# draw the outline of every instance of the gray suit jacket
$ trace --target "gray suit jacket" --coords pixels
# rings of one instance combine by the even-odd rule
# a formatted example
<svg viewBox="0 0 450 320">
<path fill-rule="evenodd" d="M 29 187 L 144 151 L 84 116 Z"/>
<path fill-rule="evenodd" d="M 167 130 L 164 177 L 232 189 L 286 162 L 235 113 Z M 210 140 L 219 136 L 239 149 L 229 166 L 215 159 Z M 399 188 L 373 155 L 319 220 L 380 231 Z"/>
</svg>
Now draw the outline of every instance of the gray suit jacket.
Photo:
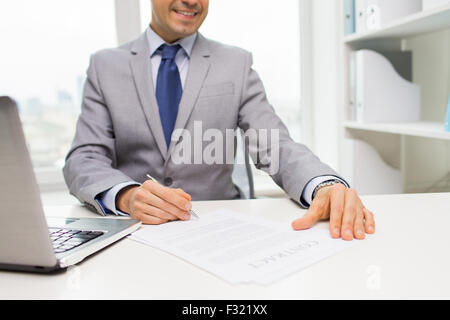
<svg viewBox="0 0 450 320">
<path fill-rule="evenodd" d="M 99 213 L 103 212 L 94 197 L 120 183 L 131 181 L 144 182 L 147 172 L 170 187 L 184 189 L 195 200 L 234 199 L 239 197 L 239 191 L 232 181 L 233 164 L 176 164 L 171 155 L 178 141 L 171 143 L 168 151 L 164 137 L 154 90 L 148 44 L 145 33 L 136 40 L 115 49 L 102 50 L 91 57 L 83 96 L 82 111 L 77 124 L 76 134 L 63 170 L 65 179 L 71 193 L 90 208 Z M 212 128 L 220 130 L 224 135 L 226 130 L 240 128 L 244 133 L 249 129 L 277 129 L 279 133 L 279 170 L 271 175 L 275 182 L 286 191 L 291 198 L 298 202 L 305 186 L 313 177 L 325 175 L 338 175 L 335 171 L 323 163 L 305 146 L 292 141 L 286 128 L 267 100 L 262 82 L 252 68 L 252 57 L 249 52 L 209 40 L 198 34 L 190 59 L 190 65 L 174 129 L 184 129 L 194 136 L 194 121 L 200 121 L 203 131 Z M 263 163 L 260 157 L 254 155 L 253 160 L 258 168 L 268 171 L 267 163 Z M 233 152 L 234 144 L 224 146 L 224 152 Z M 203 142 L 202 149 L 210 142 Z M 261 147 L 256 143 L 253 148 Z"/>
</svg>

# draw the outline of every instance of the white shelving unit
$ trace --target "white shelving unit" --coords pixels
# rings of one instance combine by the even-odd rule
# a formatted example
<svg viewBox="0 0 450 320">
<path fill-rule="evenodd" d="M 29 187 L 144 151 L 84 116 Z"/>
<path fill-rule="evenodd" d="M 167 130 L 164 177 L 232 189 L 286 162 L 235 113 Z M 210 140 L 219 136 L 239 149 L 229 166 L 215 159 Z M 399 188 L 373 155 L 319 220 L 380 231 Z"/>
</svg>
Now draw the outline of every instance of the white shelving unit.
<svg viewBox="0 0 450 320">
<path fill-rule="evenodd" d="M 382 29 L 364 32 L 360 34 L 354 34 L 346 36 L 342 39 L 346 44 L 355 43 L 366 40 L 392 38 L 402 38 L 432 32 L 450 27 L 450 5 L 436 8 L 431 10 L 423 11 L 402 18 L 385 25 Z"/>
<path fill-rule="evenodd" d="M 348 129 L 361 130 L 368 131 L 381 132 L 401 135 L 436 139 L 449 140 L 450 142 L 450 133 L 445 131 L 444 128 L 443 123 L 439 122 L 425 121 L 420 122 L 406 123 L 379 123 L 363 124 L 356 122 L 345 122 L 344 127 Z"/>
<path fill-rule="evenodd" d="M 339 105 L 340 139 L 340 168 L 347 168 L 346 164 L 355 162 L 355 156 L 345 154 L 345 147 L 350 139 L 362 140 L 377 152 L 386 164 L 401 173 L 402 191 L 406 193 L 415 192 L 431 192 L 450 191 L 450 133 L 444 131 L 444 117 L 450 89 L 450 4 L 430 10 L 422 11 L 402 18 L 385 25 L 381 29 L 344 36 L 344 1 L 341 0 L 340 24 L 339 29 L 341 40 L 339 85 L 341 101 Z M 422 97 L 421 106 L 421 121 L 412 123 L 361 123 L 350 120 L 349 60 L 351 51 L 369 49 L 377 51 L 411 51 L 413 56 L 413 82 L 421 86 Z M 377 171 L 360 173 L 367 179 L 377 179 Z M 359 161 L 364 161 L 364 155 L 358 155 Z"/>
</svg>

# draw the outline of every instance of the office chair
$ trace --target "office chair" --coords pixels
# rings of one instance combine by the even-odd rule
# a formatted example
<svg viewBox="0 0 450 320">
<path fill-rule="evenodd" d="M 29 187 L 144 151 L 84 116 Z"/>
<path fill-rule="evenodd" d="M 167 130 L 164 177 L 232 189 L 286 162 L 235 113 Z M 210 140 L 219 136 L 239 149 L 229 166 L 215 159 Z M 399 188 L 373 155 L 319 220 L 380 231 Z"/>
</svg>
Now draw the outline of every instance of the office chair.
<svg viewBox="0 0 450 320">
<path fill-rule="evenodd" d="M 236 154 L 233 172 L 232 175 L 233 183 L 240 189 L 241 195 L 241 199 L 255 199 L 254 183 L 252 169 L 250 161 L 249 150 L 248 143 L 244 143 L 242 135 L 240 130 L 238 130 L 235 138 L 237 146 L 236 149 Z"/>
</svg>

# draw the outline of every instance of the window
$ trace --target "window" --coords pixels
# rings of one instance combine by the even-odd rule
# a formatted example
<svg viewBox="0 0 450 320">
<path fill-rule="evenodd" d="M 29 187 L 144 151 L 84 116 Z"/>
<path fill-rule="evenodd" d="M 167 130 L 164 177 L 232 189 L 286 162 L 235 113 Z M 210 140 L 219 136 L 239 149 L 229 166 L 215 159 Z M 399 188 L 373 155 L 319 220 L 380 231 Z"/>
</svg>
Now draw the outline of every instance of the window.
<svg viewBox="0 0 450 320">
<path fill-rule="evenodd" d="M 152 8 L 151 4 L 151 0 L 141 0 L 139 1 L 140 11 L 140 16 L 141 28 L 143 32 L 149 25 L 151 20 L 151 12 Z"/>
<path fill-rule="evenodd" d="M 114 1 L 108 0 L 91 1 L 87 0 L 43 0 L 39 1 L 27 0 L 17 0 L 0 2 L 0 31 L 2 43 L 0 66 L 1 73 L 0 82 L 0 95 L 9 95 L 17 101 L 32 161 L 36 171 L 61 170 L 75 132 L 75 125 L 81 108 L 82 92 L 90 55 L 99 49 L 116 46 L 116 34 L 114 8 Z"/>
<path fill-rule="evenodd" d="M 269 101 L 287 126 L 293 139 L 299 142 L 301 137 L 300 123 L 301 118 L 300 107 L 300 47 L 299 0 L 285 0 L 282 5 L 270 0 L 215 0 L 210 2 L 209 14 L 200 30 L 205 37 L 249 50 L 253 55 L 253 67 L 258 73 L 264 84 Z"/>
</svg>

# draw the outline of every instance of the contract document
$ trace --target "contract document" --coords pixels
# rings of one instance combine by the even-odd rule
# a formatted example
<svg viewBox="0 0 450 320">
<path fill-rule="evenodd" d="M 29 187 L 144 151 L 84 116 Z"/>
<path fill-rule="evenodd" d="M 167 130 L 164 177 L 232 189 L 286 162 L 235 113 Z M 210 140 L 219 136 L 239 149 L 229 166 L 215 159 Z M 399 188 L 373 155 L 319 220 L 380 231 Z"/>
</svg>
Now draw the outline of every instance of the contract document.
<svg viewBox="0 0 450 320">
<path fill-rule="evenodd" d="M 274 222 L 266 219 L 243 214 L 228 210 L 221 210 L 202 215 L 200 219 L 192 219 L 188 221 L 176 221 L 160 225 L 145 225 L 128 237 L 132 239 L 172 254 L 213 274 L 232 284 L 243 283 L 250 283 L 269 284 L 307 267 L 348 247 L 352 244 L 339 239 L 332 239 L 328 230 L 314 228 L 303 231 L 294 231 L 289 224 Z"/>
</svg>

